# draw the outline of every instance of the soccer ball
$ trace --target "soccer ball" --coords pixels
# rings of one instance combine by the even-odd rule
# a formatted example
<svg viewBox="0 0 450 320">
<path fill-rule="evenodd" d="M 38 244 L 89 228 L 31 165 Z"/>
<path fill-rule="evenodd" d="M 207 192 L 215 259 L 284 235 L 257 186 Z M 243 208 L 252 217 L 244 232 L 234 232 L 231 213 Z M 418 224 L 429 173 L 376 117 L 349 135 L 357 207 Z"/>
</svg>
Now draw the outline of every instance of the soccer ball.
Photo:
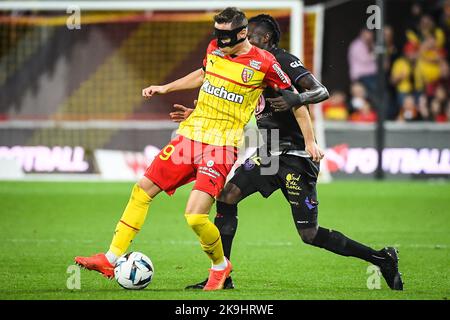
<svg viewBox="0 0 450 320">
<path fill-rule="evenodd" d="M 120 286 L 126 289 L 132 290 L 136 290 L 143 289 L 148 286 L 151 281 L 153 277 L 154 272 L 154 268 L 150 258 L 143 254 L 139 252 L 131 252 L 122 256 L 117 260 L 116 265 L 114 271 L 115 278 Z"/>
</svg>

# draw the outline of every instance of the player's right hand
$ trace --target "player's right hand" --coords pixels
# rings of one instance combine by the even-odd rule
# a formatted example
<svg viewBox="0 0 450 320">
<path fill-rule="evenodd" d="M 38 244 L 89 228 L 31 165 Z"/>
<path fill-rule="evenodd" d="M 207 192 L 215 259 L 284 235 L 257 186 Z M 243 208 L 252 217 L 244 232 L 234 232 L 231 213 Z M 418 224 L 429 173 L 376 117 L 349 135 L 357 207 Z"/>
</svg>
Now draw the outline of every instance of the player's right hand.
<svg viewBox="0 0 450 320">
<path fill-rule="evenodd" d="M 174 104 L 173 107 L 178 110 L 173 112 L 172 112 L 169 114 L 172 121 L 175 122 L 179 123 L 187 119 L 189 116 L 194 110 L 195 109 L 188 108 L 182 105 L 178 104 Z"/>
<path fill-rule="evenodd" d="M 167 88 L 164 86 L 156 86 L 152 85 L 142 90 L 142 95 L 143 97 L 148 99 L 152 97 L 153 95 L 158 94 L 163 94 L 167 93 Z"/>
<path fill-rule="evenodd" d="M 324 153 L 320 148 L 315 142 L 311 143 L 307 143 L 305 148 L 308 153 L 311 157 L 314 162 L 318 162 L 324 158 Z"/>
</svg>

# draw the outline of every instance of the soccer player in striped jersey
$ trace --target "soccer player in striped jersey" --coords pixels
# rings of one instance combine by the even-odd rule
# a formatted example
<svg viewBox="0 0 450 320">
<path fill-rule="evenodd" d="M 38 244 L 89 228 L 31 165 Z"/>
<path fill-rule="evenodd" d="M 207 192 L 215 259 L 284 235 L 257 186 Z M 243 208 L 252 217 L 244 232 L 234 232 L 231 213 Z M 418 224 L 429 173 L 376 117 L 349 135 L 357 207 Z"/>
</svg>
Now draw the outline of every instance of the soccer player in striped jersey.
<svg viewBox="0 0 450 320">
<path fill-rule="evenodd" d="M 179 186 L 196 180 L 186 205 L 185 216 L 188 224 L 198 236 L 202 248 L 212 262 L 208 280 L 203 289 L 208 291 L 221 289 L 232 268 L 231 263 L 224 255 L 220 233 L 217 227 L 209 220 L 208 215 L 213 203 L 223 188 L 226 178 L 236 159 L 237 149 L 242 140 L 244 127 L 251 117 L 261 94 L 266 86 L 283 89 L 291 89 L 291 83 L 272 54 L 250 44 L 247 38 L 247 20 L 243 12 L 236 8 L 227 8 L 214 17 L 216 38 L 210 42 L 203 63 L 203 67 L 171 83 L 160 86 L 153 85 L 143 89 L 142 95 L 146 98 L 175 91 L 200 88 L 197 107 L 188 120 L 182 123 L 178 130 L 178 136 L 168 143 L 156 157 L 145 173 L 143 178 L 134 186 L 127 206 L 117 225 L 109 250 L 106 254 L 97 254 L 90 257 L 75 257 L 76 263 L 88 269 L 97 271 L 109 278 L 113 277 L 114 262 L 126 252 L 130 244 L 143 225 L 149 207 L 154 198 L 163 190 L 171 196 Z"/>
<path fill-rule="evenodd" d="M 380 267 L 381 272 L 390 288 L 396 290 L 402 290 L 403 285 L 398 268 L 397 250 L 389 246 L 378 251 L 357 242 L 337 231 L 318 226 L 318 204 L 316 188 L 317 177 L 319 172 L 319 162 L 323 155 L 315 140 L 307 104 L 320 102 L 328 98 L 328 93 L 325 87 L 306 69 L 298 58 L 277 47 L 280 36 L 280 29 L 275 19 L 268 15 L 260 15 L 249 19 L 249 39 L 252 44 L 269 51 L 275 56 L 300 94 L 284 91 L 280 94 L 270 88 L 265 90 L 255 113 L 259 130 L 279 130 L 278 150 L 269 150 L 269 156 L 264 156 L 264 151 L 248 159 L 236 170 L 235 174 L 226 185 L 218 200 L 215 222 L 221 233 L 225 255 L 230 258 L 232 243 L 237 227 L 237 204 L 250 195 L 256 192 L 267 198 L 277 189 L 281 189 L 290 206 L 294 222 L 301 239 L 307 244 L 325 249 L 343 256 L 352 256 L 369 262 Z M 180 110 L 170 114 L 173 120 L 182 121 L 193 111 L 179 105 Z M 280 164 L 277 174 L 267 175 L 262 173 L 262 168 L 269 166 L 276 156 Z M 186 287 L 190 289 L 200 289 L 205 285 L 206 281 Z M 230 276 L 224 284 L 226 288 L 233 288 L 234 285 Z M 267 148 L 273 146 L 268 132 L 266 143 Z"/>
</svg>

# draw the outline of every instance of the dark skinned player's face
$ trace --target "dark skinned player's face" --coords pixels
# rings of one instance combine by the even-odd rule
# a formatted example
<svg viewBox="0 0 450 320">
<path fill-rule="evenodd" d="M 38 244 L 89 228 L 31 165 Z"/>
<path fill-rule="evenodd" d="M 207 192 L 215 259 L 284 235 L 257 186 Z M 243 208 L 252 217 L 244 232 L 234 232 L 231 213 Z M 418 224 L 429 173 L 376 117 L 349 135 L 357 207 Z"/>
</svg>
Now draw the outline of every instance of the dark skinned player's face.
<svg viewBox="0 0 450 320">
<path fill-rule="evenodd" d="M 269 35 L 264 29 L 264 28 L 259 27 L 254 23 L 250 23 L 248 26 L 248 39 L 251 44 L 265 50 L 269 50 Z"/>
</svg>

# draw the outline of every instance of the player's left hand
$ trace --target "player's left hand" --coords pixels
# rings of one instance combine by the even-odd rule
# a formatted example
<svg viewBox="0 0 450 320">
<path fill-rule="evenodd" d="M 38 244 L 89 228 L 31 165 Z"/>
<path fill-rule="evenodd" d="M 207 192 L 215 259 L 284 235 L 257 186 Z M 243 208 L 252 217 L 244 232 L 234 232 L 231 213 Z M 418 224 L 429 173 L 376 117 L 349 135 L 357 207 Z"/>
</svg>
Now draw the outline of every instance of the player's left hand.
<svg viewBox="0 0 450 320">
<path fill-rule="evenodd" d="M 307 143 L 305 148 L 308 153 L 309 153 L 311 157 L 314 162 L 319 162 L 324 157 L 324 153 L 317 144 L 318 143 L 312 142 L 314 143 Z"/>
<path fill-rule="evenodd" d="M 267 102 L 268 101 L 275 112 L 280 112 L 289 110 L 294 107 L 298 107 L 302 105 L 302 102 L 300 97 L 298 93 L 293 91 L 279 89 L 277 86 L 273 89 L 281 95 L 275 98 L 267 98 Z"/>
<path fill-rule="evenodd" d="M 143 89 L 142 90 L 142 96 L 147 99 L 150 99 L 153 95 L 160 94 L 166 94 L 167 92 L 168 91 L 166 86 L 158 86 L 152 85 L 148 87 Z"/>
<path fill-rule="evenodd" d="M 188 108 L 182 105 L 178 104 L 174 104 L 173 107 L 178 110 L 173 112 L 172 112 L 169 114 L 172 121 L 175 122 L 179 123 L 187 119 L 189 116 L 194 110 L 195 109 Z"/>
</svg>

